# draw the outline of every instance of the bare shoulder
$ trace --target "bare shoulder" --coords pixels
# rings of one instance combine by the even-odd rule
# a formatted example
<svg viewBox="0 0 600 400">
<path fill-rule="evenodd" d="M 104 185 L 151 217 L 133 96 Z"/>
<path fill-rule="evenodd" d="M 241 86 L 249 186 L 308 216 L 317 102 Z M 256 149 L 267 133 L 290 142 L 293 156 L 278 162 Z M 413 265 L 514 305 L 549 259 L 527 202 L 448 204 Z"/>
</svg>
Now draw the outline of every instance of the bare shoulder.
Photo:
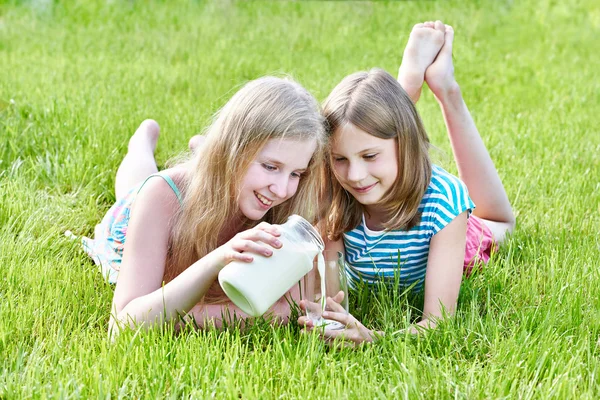
<svg viewBox="0 0 600 400">
<path fill-rule="evenodd" d="M 138 193 L 133 205 L 127 231 L 122 263 L 119 274 L 113 301 L 117 313 L 132 300 L 150 293 L 162 286 L 165 273 L 172 225 L 180 206 L 177 196 L 167 181 L 158 177 L 154 177 L 145 182 Z"/>
<path fill-rule="evenodd" d="M 156 207 L 160 207 L 160 212 L 165 212 L 172 216 L 180 207 L 177 195 L 174 190 L 166 180 L 157 176 L 146 181 L 138 193 L 134 204 L 135 208 L 144 208 L 144 203 L 151 203 Z M 169 177 L 179 190 L 185 187 L 186 175 L 185 170 L 181 168 L 172 168 L 161 172 L 161 175 Z M 159 211 L 157 208 L 155 211 Z"/>
</svg>

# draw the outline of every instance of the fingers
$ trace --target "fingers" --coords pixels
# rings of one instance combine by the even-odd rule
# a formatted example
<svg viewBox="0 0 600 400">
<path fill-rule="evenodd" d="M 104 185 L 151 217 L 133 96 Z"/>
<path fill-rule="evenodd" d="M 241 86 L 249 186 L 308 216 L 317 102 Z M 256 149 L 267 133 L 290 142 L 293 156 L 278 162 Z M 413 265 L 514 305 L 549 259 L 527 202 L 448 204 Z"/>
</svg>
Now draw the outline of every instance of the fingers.
<svg viewBox="0 0 600 400">
<path fill-rule="evenodd" d="M 341 300 L 337 301 L 330 297 L 329 296 L 326 300 L 326 304 L 331 311 L 339 313 L 346 313 L 346 311 L 343 306 L 340 305 Z M 338 297 L 340 293 L 342 293 L 342 300 L 343 298 L 343 292 L 340 292 L 335 296 Z"/>
<path fill-rule="evenodd" d="M 237 251 L 233 251 L 225 258 L 229 261 L 227 262 L 234 261 L 239 261 L 248 263 L 253 261 L 254 259 L 250 254 L 235 252 Z"/>
<path fill-rule="evenodd" d="M 268 223 L 263 221 L 264 222 L 259 223 L 254 229 L 258 229 L 269 233 L 274 236 L 278 236 L 277 237 L 281 235 L 281 233 L 277 227 Z"/>
<path fill-rule="evenodd" d="M 273 231 L 273 228 L 268 228 L 268 230 L 262 229 L 257 227 L 252 229 L 241 232 L 236 235 L 239 239 L 243 239 L 249 241 L 258 242 L 262 242 L 263 244 L 267 244 L 274 248 L 282 248 L 282 242 L 276 237 L 280 235 L 279 231 Z M 261 248 L 265 246 L 260 245 Z M 276 232 L 276 234 L 272 233 Z"/>
<path fill-rule="evenodd" d="M 282 247 L 282 243 L 277 237 L 266 231 L 254 228 L 237 234 L 230 243 L 231 248 L 236 252 L 242 253 L 247 252 L 269 257 L 273 254 L 273 249 L 277 249 Z"/>
<path fill-rule="evenodd" d="M 232 243 L 232 247 L 235 251 L 243 253 L 244 252 L 248 252 L 261 255 L 266 257 L 270 257 L 274 251 L 267 247 L 252 240 L 239 240 Z"/>
<path fill-rule="evenodd" d="M 299 304 L 299 306 L 304 312 L 308 312 L 317 313 L 320 315 L 322 311 L 322 307 L 320 303 L 308 301 L 309 300 L 301 300 Z"/>
<path fill-rule="evenodd" d="M 339 291 L 332 299 L 336 302 L 341 304 L 341 303 L 344 299 L 345 295 L 344 291 Z"/>
<path fill-rule="evenodd" d="M 322 316 L 325 318 L 339 322 L 347 326 L 351 325 L 355 320 L 353 316 L 352 315 L 347 313 L 346 313 L 343 309 L 343 307 L 341 312 L 337 312 L 327 311 L 323 312 Z"/>
<path fill-rule="evenodd" d="M 297 321 L 299 325 L 304 327 L 310 330 L 313 328 L 314 328 L 314 324 L 312 320 L 309 317 L 305 316 L 300 316 Z"/>
</svg>

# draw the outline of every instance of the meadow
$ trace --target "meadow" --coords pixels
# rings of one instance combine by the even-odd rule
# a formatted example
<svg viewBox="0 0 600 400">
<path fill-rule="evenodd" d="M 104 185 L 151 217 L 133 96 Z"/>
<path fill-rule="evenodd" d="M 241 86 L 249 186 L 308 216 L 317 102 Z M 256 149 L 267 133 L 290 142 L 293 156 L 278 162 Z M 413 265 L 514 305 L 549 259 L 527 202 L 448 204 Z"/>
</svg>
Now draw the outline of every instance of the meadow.
<svg viewBox="0 0 600 400">
<path fill-rule="evenodd" d="M 600 6 L 590 0 L 507 0 L 359 2 L 103 1 L 1 0 L 0 5 L 0 399 L 47 398 L 453 398 L 594 399 L 600 397 L 600 78 Z M 295 324 L 274 327 L 260 320 L 250 330 L 169 331 L 125 332 L 113 344 L 108 340 L 107 327 L 113 290 L 77 245 L 63 236 L 65 229 L 88 236 L 114 200 L 114 174 L 135 128 L 146 118 L 158 120 L 162 130 L 156 157 L 161 165 L 187 148 L 187 139 L 201 131 L 212 115 L 245 81 L 269 74 L 287 74 L 298 80 L 321 101 L 346 74 L 376 66 L 396 74 L 411 27 L 419 21 L 441 19 L 455 27 L 454 57 L 458 82 L 512 201 L 518 223 L 516 232 L 486 268 L 464 280 L 456 316 L 424 335 L 395 334 L 418 316 L 419 301 L 393 292 L 355 293 L 351 309 L 369 325 L 389 333 L 377 343 L 356 348 L 329 348 L 312 335 L 303 335 Z M 418 107 L 434 145 L 433 160 L 456 173 L 441 114 L 432 94 L 425 90 Z"/>
</svg>

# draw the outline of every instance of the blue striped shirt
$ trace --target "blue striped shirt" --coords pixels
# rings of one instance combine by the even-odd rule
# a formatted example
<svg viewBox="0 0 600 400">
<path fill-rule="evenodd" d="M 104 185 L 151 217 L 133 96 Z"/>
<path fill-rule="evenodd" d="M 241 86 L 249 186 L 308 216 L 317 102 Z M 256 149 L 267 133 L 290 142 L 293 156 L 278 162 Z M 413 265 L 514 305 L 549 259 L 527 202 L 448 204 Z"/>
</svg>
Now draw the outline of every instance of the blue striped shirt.
<svg viewBox="0 0 600 400">
<path fill-rule="evenodd" d="M 420 222 L 409 230 L 373 231 L 366 226 L 364 216 L 361 223 L 355 228 L 343 234 L 347 264 L 346 268 L 349 285 L 355 288 L 360 281 L 372 284 L 383 279 L 388 284 L 398 283 L 402 287 L 408 287 L 414 284 L 414 290 L 419 291 L 423 288 L 431 238 L 464 211 L 471 211 L 475 206 L 469 197 L 466 185 L 461 180 L 433 164 L 431 181 L 419 206 L 421 214 Z"/>
</svg>

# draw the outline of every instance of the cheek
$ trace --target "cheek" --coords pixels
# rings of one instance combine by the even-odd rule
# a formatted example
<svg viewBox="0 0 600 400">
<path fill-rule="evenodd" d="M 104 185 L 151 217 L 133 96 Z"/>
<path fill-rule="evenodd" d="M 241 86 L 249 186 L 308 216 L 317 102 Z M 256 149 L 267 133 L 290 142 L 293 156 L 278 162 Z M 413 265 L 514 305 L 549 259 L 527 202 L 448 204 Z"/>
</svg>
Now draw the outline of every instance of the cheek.
<svg viewBox="0 0 600 400">
<path fill-rule="evenodd" d="M 254 190 L 259 187 L 261 187 L 263 182 L 265 181 L 264 175 L 264 169 L 262 168 L 251 167 L 248 171 L 246 175 L 241 183 L 241 190 Z"/>
<path fill-rule="evenodd" d="M 336 179 L 341 180 L 339 179 L 345 175 L 345 169 L 344 164 L 332 162 L 332 170 L 333 174 Z"/>
<path fill-rule="evenodd" d="M 289 183 L 287 193 L 287 197 L 289 198 L 295 195 L 298 189 L 299 185 L 299 180 L 291 180 Z"/>
</svg>

